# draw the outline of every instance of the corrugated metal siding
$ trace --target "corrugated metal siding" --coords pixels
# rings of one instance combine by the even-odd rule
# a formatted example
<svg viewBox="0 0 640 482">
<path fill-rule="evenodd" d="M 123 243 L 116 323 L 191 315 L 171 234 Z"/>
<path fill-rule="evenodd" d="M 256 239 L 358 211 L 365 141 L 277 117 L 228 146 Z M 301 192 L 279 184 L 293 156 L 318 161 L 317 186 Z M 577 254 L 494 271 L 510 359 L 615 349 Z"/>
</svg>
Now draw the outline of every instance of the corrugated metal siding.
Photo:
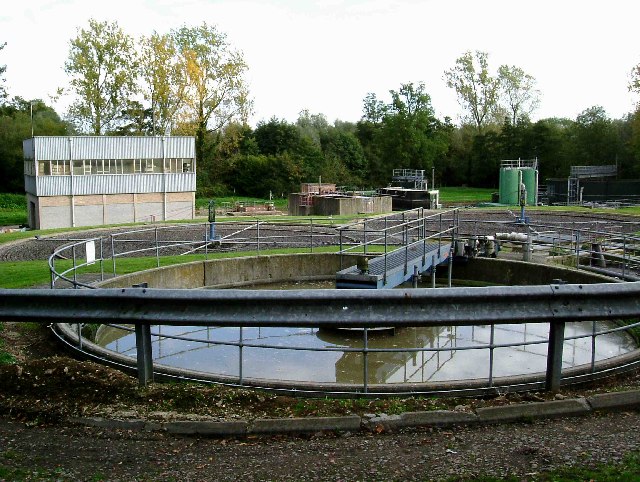
<svg viewBox="0 0 640 482">
<path fill-rule="evenodd" d="M 71 156 L 73 160 L 88 159 L 156 159 L 165 157 L 170 158 L 195 158 L 195 138 L 178 136 L 160 137 L 127 137 L 105 136 L 76 136 L 72 137 L 50 136 L 48 137 L 37 137 L 23 141 L 23 149 L 25 157 L 31 159 L 34 152 L 36 160 L 66 160 Z M 163 138 L 164 140 L 164 157 L 163 154 Z"/>
<path fill-rule="evenodd" d="M 34 146 L 33 139 L 31 138 L 32 139 L 27 139 L 23 140 L 23 155 L 24 159 L 34 159 Z"/>
<path fill-rule="evenodd" d="M 37 191 L 36 190 L 36 180 L 35 176 L 30 176 L 26 175 L 24 176 L 25 188 L 25 192 L 35 195 L 36 195 Z"/>
<path fill-rule="evenodd" d="M 171 174 L 133 174 L 111 175 L 71 176 L 38 176 L 33 191 L 28 191 L 40 196 L 77 195 L 112 194 L 167 192 L 192 192 L 196 190 L 196 173 L 173 173 Z M 28 177 L 33 179 L 33 176 L 25 176 L 25 184 Z"/>
</svg>

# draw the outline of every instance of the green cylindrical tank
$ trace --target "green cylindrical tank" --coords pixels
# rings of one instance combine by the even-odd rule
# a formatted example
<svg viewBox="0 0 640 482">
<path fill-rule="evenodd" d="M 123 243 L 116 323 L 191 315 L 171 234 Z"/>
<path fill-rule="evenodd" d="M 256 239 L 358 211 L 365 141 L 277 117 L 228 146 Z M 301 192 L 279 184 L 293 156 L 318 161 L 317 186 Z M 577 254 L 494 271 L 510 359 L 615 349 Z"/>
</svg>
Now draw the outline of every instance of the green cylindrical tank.
<svg viewBox="0 0 640 482">
<path fill-rule="evenodd" d="M 513 168 L 501 168 L 499 178 L 499 200 L 500 204 L 515 205 L 519 204 L 519 194 L 520 170 Z"/>
<path fill-rule="evenodd" d="M 538 171 L 534 169 L 528 168 L 522 168 L 522 182 L 524 183 L 527 193 L 527 205 L 531 206 L 535 206 L 537 203 L 538 179 Z"/>
</svg>

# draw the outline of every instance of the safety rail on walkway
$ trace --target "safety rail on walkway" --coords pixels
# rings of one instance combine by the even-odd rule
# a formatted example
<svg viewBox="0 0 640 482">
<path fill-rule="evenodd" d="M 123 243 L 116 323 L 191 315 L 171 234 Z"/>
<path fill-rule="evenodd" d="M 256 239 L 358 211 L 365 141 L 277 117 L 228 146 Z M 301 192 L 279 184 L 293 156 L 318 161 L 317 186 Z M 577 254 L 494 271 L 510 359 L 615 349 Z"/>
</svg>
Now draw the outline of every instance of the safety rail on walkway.
<svg viewBox="0 0 640 482">
<path fill-rule="evenodd" d="M 367 342 L 369 329 L 378 328 L 498 325 L 518 323 L 549 323 L 549 330 L 546 371 L 541 382 L 524 384 L 529 388 L 558 390 L 563 379 L 562 368 L 565 323 L 572 321 L 605 320 L 637 320 L 623 329 L 638 328 L 637 319 L 640 315 L 640 283 L 572 285 L 555 284 L 540 286 L 390 290 L 377 291 L 361 290 L 248 291 L 244 290 L 205 291 L 132 288 L 126 289 L 74 290 L 0 290 L 0 320 L 40 322 L 66 325 L 87 323 L 135 325 L 137 354 L 135 364 L 141 385 L 152 381 L 154 374 L 151 325 L 242 327 L 287 327 L 362 328 L 363 348 L 340 348 L 344 351 L 357 351 L 362 358 L 363 385 L 346 389 L 352 393 L 377 394 L 368 385 L 369 357 L 377 351 L 394 351 L 407 349 L 372 349 Z M 637 367 L 640 363 L 640 356 L 636 349 L 633 357 L 625 359 L 624 368 L 606 364 L 601 370 L 594 363 L 587 374 L 596 377 L 619 369 Z M 512 383 L 504 388 L 492 375 L 491 365 L 485 389 L 521 390 Z M 426 389 L 418 384 L 406 384 L 399 387 L 405 393 L 424 393 Z M 251 386 L 252 382 L 242 377 L 242 357 L 240 357 L 240 374 L 232 384 Z M 493 351 L 503 346 L 492 341 L 481 347 L 490 350 L 493 365 Z M 305 390 L 293 384 L 287 389 L 294 391 Z M 437 350 L 458 350 L 462 347 L 445 347 Z M 572 379 L 583 381 L 589 378 L 581 375 Z M 326 392 L 333 393 L 332 387 L 325 387 Z"/>
<path fill-rule="evenodd" d="M 339 253 L 341 257 L 341 270 L 337 275 L 337 286 L 343 288 L 392 288 L 426 271 L 430 271 L 435 283 L 435 267 L 451 258 L 451 249 L 458 229 L 459 217 L 459 209 L 454 209 L 433 213 L 422 208 L 417 208 L 411 210 L 352 223 L 339 228 Z M 344 266 L 345 255 L 356 251 L 372 255 L 371 259 L 367 260 L 365 268 L 357 266 Z"/>
<path fill-rule="evenodd" d="M 514 245 L 523 252 L 523 260 L 531 262 L 531 255 L 537 251 L 541 251 L 560 263 L 581 269 L 598 273 L 628 281 L 640 281 L 640 237 L 634 234 L 602 230 L 595 227 L 570 226 L 562 227 L 531 223 L 520 227 L 524 228 L 522 232 L 500 233 L 496 235 L 499 243 L 503 246 Z"/>
</svg>

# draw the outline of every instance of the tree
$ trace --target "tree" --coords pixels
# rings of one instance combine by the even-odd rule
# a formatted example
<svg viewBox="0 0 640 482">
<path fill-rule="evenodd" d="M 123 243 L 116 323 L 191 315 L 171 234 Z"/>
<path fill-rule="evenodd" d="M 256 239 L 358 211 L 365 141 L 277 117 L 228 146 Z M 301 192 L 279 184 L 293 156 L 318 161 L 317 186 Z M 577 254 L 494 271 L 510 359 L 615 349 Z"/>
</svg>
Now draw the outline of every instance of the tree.
<svg viewBox="0 0 640 482">
<path fill-rule="evenodd" d="M 640 64 L 639 64 L 634 67 L 633 68 L 631 72 L 631 79 L 628 87 L 630 91 L 640 94 Z"/>
<path fill-rule="evenodd" d="M 141 76 L 144 83 L 143 92 L 145 99 L 149 102 L 152 115 L 152 134 L 170 134 L 172 128 L 177 121 L 177 113 L 184 104 L 187 85 L 187 75 L 185 61 L 178 56 L 178 50 L 174 38 L 167 34 L 161 35 L 155 32 L 149 37 L 141 38 L 141 54 L 140 58 Z"/>
<path fill-rule="evenodd" d="M 127 108 L 127 103 L 137 91 L 136 83 L 138 62 L 133 39 L 124 33 L 116 23 L 99 22 L 90 18 L 88 29 L 80 29 L 77 37 L 70 42 L 70 49 L 64 72 L 71 76 L 70 88 L 78 97 L 69 109 L 69 116 L 78 126 L 81 131 L 97 135 L 116 127 L 121 112 Z"/>
<path fill-rule="evenodd" d="M 119 117 L 119 125 L 110 133 L 115 135 L 124 136 L 132 136 L 153 135 L 153 129 L 152 112 L 150 108 L 145 108 L 139 101 L 129 101 L 126 108 L 122 111 Z"/>
<path fill-rule="evenodd" d="M 0 65 L 0 101 L 2 101 L 7 97 L 7 93 L 5 88 L 2 84 L 6 81 L 3 77 L 5 72 L 6 72 L 6 65 Z M 0 51 L 2 51 L 6 45 L 6 41 L 5 43 L 0 44 Z"/>
<path fill-rule="evenodd" d="M 296 124 L 302 136 L 311 139 L 316 145 L 320 146 L 320 138 L 323 132 L 324 132 L 328 129 L 329 125 L 324 114 L 311 114 L 308 109 L 304 109 L 299 114 Z"/>
<path fill-rule="evenodd" d="M 455 89 L 461 107 L 467 111 L 478 132 L 482 132 L 488 123 L 493 120 L 493 115 L 498 105 L 499 81 L 489 73 L 488 64 L 488 53 L 479 51 L 472 53 L 468 51 L 457 59 L 454 67 L 444 73 L 447 87 Z"/>
<path fill-rule="evenodd" d="M 2 190 L 6 192 L 24 193 L 24 173 L 23 140 L 31 136 L 32 128 L 35 135 L 44 136 L 50 135 L 57 136 L 67 134 L 67 126 L 52 108 L 47 106 L 40 100 L 27 101 L 19 97 L 15 97 L 6 103 L 0 106 L 0 179 L 2 179 Z"/>
<path fill-rule="evenodd" d="M 369 180 L 375 184 L 384 184 L 389 181 L 393 168 L 431 169 L 438 158 L 444 155 L 448 148 L 448 135 L 444 126 L 435 116 L 430 97 L 426 92 L 424 84 L 420 82 L 417 86 L 412 83 L 402 84 L 398 91 L 391 90 L 391 103 L 382 104 L 372 93 L 364 99 L 364 116 L 358 124 L 358 135 L 368 161 Z"/>
<path fill-rule="evenodd" d="M 575 132 L 574 140 L 575 158 L 578 163 L 587 165 L 610 164 L 614 164 L 616 160 L 620 148 L 616 131 L 611 120 L 608 116 L 604 108 L 600 106 L 594 106 L 584 110 L 578 115 L 574 124 Z"/>
<path fill-rule="evenodd" d="M 512 125 L 515 125 L 524 118 L 528 118 L 532 112 L 536 109 L 539 103 L 539 91 L 535 89 L 536 81 L 534 77 L 524 72 L 521 68 L 515 66 L 501 65 L 498 70 L 498 77 L 501 97 L 510 113 L 511 121 Z"/>
<path fill-rule="evenodd" d="M 254 132 L 254 137 L 257 143 L 260 153 L 266 155 L 277 155 L 286 152 L 294 152 L 299 149 L 301 138 L 299 130 L 293 125 L 284 120 L 280 120 L 274 117 L 267 122 L 259 121 Z"/>
<path fill-rule="evenodd" d="M 203 161 L 205 134 L 208 130 L 216 131 L 235 119 L 245 123 L 252 106 L 244 76 L 247 66 L 241 53 L 232 50 L 226 39 L 226 35 L 220 32 L 214 27 L 204 23 L 199 27 L 189 27 L 185 26 L 171 32 L 186 73 L 185 108 L 184 113 L 187 121 L 193 126 L 196 139 L 196 157 Z"/>
</svg>

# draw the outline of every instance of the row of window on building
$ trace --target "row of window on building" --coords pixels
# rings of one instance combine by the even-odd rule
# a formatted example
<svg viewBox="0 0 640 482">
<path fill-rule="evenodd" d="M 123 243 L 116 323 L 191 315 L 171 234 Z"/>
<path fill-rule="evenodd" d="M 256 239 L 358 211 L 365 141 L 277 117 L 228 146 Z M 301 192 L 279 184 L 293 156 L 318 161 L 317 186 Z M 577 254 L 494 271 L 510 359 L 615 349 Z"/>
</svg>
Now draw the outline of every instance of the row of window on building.
<svg viewBox="0 0 640 482">
<path fill-rule="evenodd" d="M 163 159 L 86 159 L 73 161 L 73 175 L 129 174 L 144 173 L 176 173 L 193 172 L 193 159 L 177 158 L 169 158 Z M 24 174 L 33 176 L 64 175 L 71 175 L 70 160 L 37 161 L 37 174 L 36 165 L 33 161 L 24 161 Z"/>
</svg>

